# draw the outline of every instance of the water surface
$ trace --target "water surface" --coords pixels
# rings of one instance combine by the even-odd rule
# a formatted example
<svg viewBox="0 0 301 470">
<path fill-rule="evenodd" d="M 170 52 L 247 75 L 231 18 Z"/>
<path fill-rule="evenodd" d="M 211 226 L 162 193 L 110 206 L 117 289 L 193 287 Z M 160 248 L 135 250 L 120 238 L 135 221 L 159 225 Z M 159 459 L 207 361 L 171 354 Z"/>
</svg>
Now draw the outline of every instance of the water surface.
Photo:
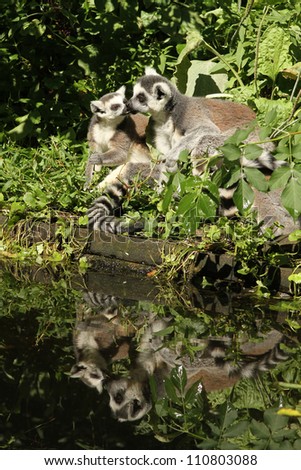
<svg viewBox="0 0 301 470">
<path fill-rule="evenodd" d="M 300 399 L 300 389 L 292 387 L 301 383 L 299 328 L 300 319 L 299 300 L 291 298 L 260 298 L 238 286 L 223 283 L 205 288 L 200 284 L 161 285 L 146 277 L 115 276 L 101 272 L 67 274 L 60 270 L 3 266 L 1 277 L 1 365 L 0 446 L 9 449 L 164 449 L 227 448 L 242 449 L 265 448 L 301 448 L 300 418 L 277 415 L 279 408 L 295 409 Z"/>
</svg>

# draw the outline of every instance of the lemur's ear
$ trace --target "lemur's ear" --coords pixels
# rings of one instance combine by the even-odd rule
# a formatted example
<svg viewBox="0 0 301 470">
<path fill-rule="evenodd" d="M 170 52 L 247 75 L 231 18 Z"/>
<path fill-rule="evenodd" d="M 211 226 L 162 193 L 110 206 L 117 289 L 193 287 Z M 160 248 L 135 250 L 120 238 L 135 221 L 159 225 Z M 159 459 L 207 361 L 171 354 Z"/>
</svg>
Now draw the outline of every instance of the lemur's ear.
<svg viewBox="0 0 301 470">
<path fill-rule="evenodd" d="M 153 94 L 157 100 L 161 100 L 168 96 L 168 99 L 171 95 L 171 90 L 168 84 L 163 82 L 159 82 L 154 85 L 152 90 Z"/>
<path fill-rule="evenodd" d="M 154 68 L 153 68 L 149 66 L 148 66 L 146 67 L 145 68 L 145 75 L 159 75 Z"/>
<path fill-rule="evenodd" d="M 102 101 L 91 101 L 90 106 L 91 112 L 94 114 L 98 112 L 102 112 L 104 111 L 103 106 L 101 102 Z"/>
<path fill-rule="evenodd" d="M 120 87 L 116 92 L 117 93 L 122 95 L 125 96 L 126 87 L 124 85 Z"/>
</svg>

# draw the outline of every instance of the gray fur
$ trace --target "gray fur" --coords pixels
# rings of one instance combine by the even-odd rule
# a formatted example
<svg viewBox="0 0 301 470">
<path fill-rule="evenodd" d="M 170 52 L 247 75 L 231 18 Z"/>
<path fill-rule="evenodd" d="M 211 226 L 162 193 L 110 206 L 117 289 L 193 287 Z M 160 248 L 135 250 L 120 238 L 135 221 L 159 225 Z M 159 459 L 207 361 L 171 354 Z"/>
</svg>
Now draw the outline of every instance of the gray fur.
<svg viewBox="0 0 301 470">
<path fill-rule="evenodd" d="M 128 104 L 129 108 L 134 112 L 150 112 L 155 147 L 162 153 L 162 159 L 166 166 L 165 170 L 169 172 L 176 172 L 178 157 L 182 150 L 188 150 L 191 154 L 195 172 L 197 174 L 198 160 L 206 155 L 213 155 L 217 152 L 217 148 L 223 144 L 227 138 L 238 129 L 247 127 L 256 117 L 251 109 L 241 104 L 227 101 L 208 99 L 201 97 L 189 97 L 180 93 L 174 85 L 151 69 L 135 83 L 133 95 Z M 244 159 L 243 163 L 245 166 L 268 167 L 273 169 L 281 164 L 274 159 L 270 151 L 272 146 L 268 144 L 263 146 L 263 156 L 255 162 Z M 254 141 L 259 140 L 256 131 L 249 135 L 248 141 Z M 138 100 L 144 95 L 144 101 Z M 161 177 L 164 179 L 164 170 Z"/>
</svg>

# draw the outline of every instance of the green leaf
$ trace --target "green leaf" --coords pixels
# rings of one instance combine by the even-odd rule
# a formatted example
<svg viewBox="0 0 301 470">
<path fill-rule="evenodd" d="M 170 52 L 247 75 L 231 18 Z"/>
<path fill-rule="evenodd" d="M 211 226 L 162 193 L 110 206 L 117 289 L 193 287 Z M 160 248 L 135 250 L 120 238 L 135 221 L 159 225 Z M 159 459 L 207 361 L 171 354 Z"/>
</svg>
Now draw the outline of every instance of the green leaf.
<svg viewBox="0 0 301 470">
<path fill-rule="evenodd" d="M 266 30 L 261 41 L 260 40 L 258 59 L 258 73 L 270 77 L 274 83 L 277 76 L 282 69 L 291 65 L 291 57 L 289 51 L 291 45 L 291 41 L 289 31 L 279 26 L 275 26 L 273 25 Z"/>
<path fill-rule="evenodd" d="M 194 192 L 186 194 L 181 200 L 180 200 L 177 211 L 177 215 L 180 215 L 185 213 L 191 210 L 191 207 L 195 202 L 197 196 L 198 195 Z"/>
<path fill-rule="evenodd" d="M 297 178 L 292 177 L 288 182 L 281 195 L 281 200 L 283 205 L 292 217 L 296 220 L 301 213 L 301 185 Z"/>
<path fill-rule="evenodd" d="M 244 173 L 248 182 L 257 189 L 264 192 L 268 191 L 269 187 L 269 183 L 265 178 L 264 174 L 259 170 L 255 168 L 244 168 Z"/>
<path fill-rule="evenodd" d="M 187 79 L 187 73 L 191 63 L 189 59 L 189 54 L 196 49 L 203 43 L 203 39 L 200 33 L 195 29 L 190 31 L 187 35 L 185 47 L 181 51 L 178 57 L 176 64 L 176 70 L 175 77 L 177 81 L 177 86 L 180 91 L 184 93 L 186 89 Z"/>
<path fill-rule="evenodd" d="M 102 13 L 104 12 L 109 13 L 111 13 L 115 8 L 113 3 L 112 0 L 94 0 L 95 6 L 98 11 Z"/>
<path fill-rule="evenodd" d="M 197 395 L 201 394 L 200 393 L 198 390 L 198 389 L 200 382 L 196 382 L 189 388 L 185 394 L 185 403 L 194 403 L 195 400 Z M 200 402 L 198 402 L 198 407 L 199 409 Z"/>
<path fill-rule="evenodd" d="M 294 273 L 289 276 L 288 275 L 288 280 L 295 283 L 296 284 L 301 284 L 301 273 Z"/>
<path fill-rule="evenodd" d="M 198 448 L 206 450 L 210 450 L 218 448 L 217 447 L 217 440 L 211 439 L 207 439 L 198 444 Z"/>
<path fill-rule="evenodd" d="M 180 404 L 180 400 L 178 396 L 177 395 L 176 389 L 174 384 L 173 381 L 166 377 L 164 387 L 165 385 L 165 389 L 167 396 L 173 403 Z"/>
<path fill-rule="evenodd" d="M 174 189 L 173 189 L 172 185 L 169 185 L 164 195 L 163 200 L 161 200 L 158 204 L 158 210 L 164 212 L 162 213 L 166 213 L 168 209 L 173 196 Z"/>
<path fill-rule="evenodd" d="M 171 371 L 171 375 L 170 375 L 173 385 L 181 392 L 185 389 L 187 382 L 187 374 L 185 368 L 181 366 L 175 368 Z"/>
<path fill-rule="evenodd" d="M 272 433 L 273 433 L 285 427 L 288 423 L 289 419 L 287 416 L 279 415 L 277 414 L 277 410 L 269 409 L 264 412 L 264 422 L 270 429 Z"/>
<path fill-rule="evenodd" d="M 230 161 L 234 161 L 240 159 L 241 155 L 241 149 L 236 145 L 231 143 L 227 143 L 220 148 L 220 149 L 226 159 Z"/>
<path fill-rule="evenodd" d="M 192 60 L 187 75 L 187 83 L 185 95 L 190 96 L 204 96 L 215 93 L 222 93 L 225 89 L 228 78 L 227 73 L 221 73 L 211 74 L 210 72 L 212 68 L 215 64 L 215 62 L 209 60 L 205 61 L 197 60 Z"/>
<path fill-rule="evenodd" d="M 252 131 L 253 131 L 254 127 L 253 125 L 250 126 L 246 128 L 240 129 L 239 129 L 230 137 L 229 137 L 225 143 L 227 145 L 228 143 L 233 145 L 238 146 L 245 141 Z"/>
<path fill-rule="evenodd" d="M 81 67 L 84 71 L 86 76 L 92 75 L 91 74 L 90 64 L 89 63 L 84 61 L 80 59 L 78 59 L 77 63 L 79 67 Z"/>
<path fill-rule="evenodd" d="M 26 192 L 23 197 L 23 199 L 27 206 L 31 207 L 32 208 L 36 207 L 36 200 L 32 192 Z"/>
<path fill-rule="evenodd" d="M 295 160 L 299 161 L 300 159 L 301 161 L 301 143 L 296 143 L 298 144 L 293 145 L 292 150 L 292 154 Z"/>
<path fill-rule="evenodd" d="M 198 197 L 196 203 L 196 207 L 197 217 L 199 218 L 203 217 L 204 218 L 209 218 L 214 217 L 216 216 L 217 204 L 207 194 L 201 193 Z"/>
<path fill-rule="evenodd" d="M 257 420 L 252 420 L 250 428 L 250 430 L 255 437 L 262 439 L 269 439 L 270 437 L 270 432 L 268 428 L 264 423 L 256 421 Z"/>
<path fill-rule="evenodd" d="M 235 410 L 231 410 L 229 411 L 227 407 L 226 413 L 224 419 L 224 427 L 228 428 L 237 418 L 238 414 L 239 413 Z"/>
<path fill-rule="evenodd" d="M 28 119 L 34 124 L 39 124 L 41 121 L 41 115 L 37 110 L 33 110 L 35 111 L 30 112 L 28 116 Z"/>
<path fill-rule="evenodd" d="M 156 413 L 159 417 L 164 417 L 168 416 L 168 412 L 167 410 L 168 406 L 167 405 L 166 400 L 162 399 L 160 400 L 159 400 L 155 403 L 155 407 Z"/>
<path fill-rule="evenodd" d="M 254 193 L 251 187 L 243 180 L 242 179 L 239 183 L 237 188 L 234 193 L 233 198 L 235 204 L 240 212 L 242 213 L 249 208 L 250 208 L 254 201 Z"/>
<path fill-rule="evenodd" d="M 301 450 L 301 439 L 297 439 L 294 441 L 293 448 L 293 449 L 297 450 Z"/>
<path fill-rule="evenodd" d="M 250 423 L 247 421 L 241 421 L 238 423 L 234 424 L 224 433 L 224 437 L 236 437 L 240 436 L 245 433 L 248 428 Z"/>
<path fill-rule="evenodd" d="M 291 175 L 291 169 L 287 166 L 281 166 L 273 171 L 269 181 L 269 186 L 270 190 L 281 188 L 284 188 L 287 183 L 287 182 Z"/>
<path fill-rule="evenodd" d="M 230 178 L 227 182 L 225 186 L 226 188 L 230 188 L 230 187 L 238 182 L 242 177 L 242 171 L 241 166 L 236 166 L 237 169 L 232 169 Z"/>
<path fill-rule="evenodd" d="M 244 157 L 248 159 L 249 160 L 254 160 L 256 159 L 262 154 L 263 150 L 259 145 L 255 144 L 248 144 L 244 149 Z"/>
<path fill-rule="evenodd" d="M 27 120 L 23 122 L 17 126 L 10 130 L 9 130 L 7 134 L 13 139 L 16 140 L 22 139 L 24 138 L 32 132 L 34 127 L 32 121 L 28 119 L 25 119 Z"/>
</svg>

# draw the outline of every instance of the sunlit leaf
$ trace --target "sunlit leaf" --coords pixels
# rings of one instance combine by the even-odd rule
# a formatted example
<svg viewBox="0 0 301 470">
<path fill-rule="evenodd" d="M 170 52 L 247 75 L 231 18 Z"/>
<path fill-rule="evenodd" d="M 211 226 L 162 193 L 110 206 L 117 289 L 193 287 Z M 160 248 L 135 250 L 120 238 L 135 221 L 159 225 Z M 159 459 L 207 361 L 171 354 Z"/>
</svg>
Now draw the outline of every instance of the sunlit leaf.
<svg viewBox="0 0 301 470">
<path fill-rule="evenodd" d="M 288 182 L 283 191 L 281 195 L 281 200 L 283 205 L 294 219 L 297 219 L 301 212 L 301 185 L 297 178 L 292 177 Z"/>
<path fill-rule="evenodd" d="M 259 46 L 258 65 L 258 73 L 270 77 L 274 82 L 281 69 L 291 65 L 291 57 L 289 51 L 291 43 L 289 32 L 277 25 L 271 25 L 265 32 Z"/>
<path fill-rule="evenodd" d="M 250 185 L 243 180 L 240 180 L 240 181 L 237 188 L 234 193 L 233 198 L 235 204 L 240 212 L 242 212 L 246 210 L 253 204 L 254 200 L 254 193 Z"/>
<path fill-rule="evenodd" d="M 280 415 L 284 415 L 290 417 L 301 417 L 301 411 L 295 410 L 297 409 L 287 408 L 282 408 L 276 412 L 278 413 L 276 414 Z M 301 389 L 301 386 L 300 387 Z"/>
<path fill-rule="evenodd" d="M 291 169 L 287 166 L 281 166 L 273 171 L 269 181 L 269 187 L 271 190 L 280 188 L 284 188 L 287 182 L 291 175 Z"/>
<path fill-rule="evenodd" d="M 220 148 L 220 149 L 226 159 L 230 161 L 234 161 L 240 159 L 241 155 L 241 150 L 237 145 L 229 143 L 227 143 Z"/>
<path fill-rule="evenodd" d="M 261 171 L 255 168 L 244 168 L 244 173 L 249 183 L 253 186 L 260 191 L 266 192 L 269 188 L 269 184 L 264 175 Z"/>
<path fill-rule="evenodd" d="M 258 158 L 262 154 L 263 150 L 259 145 L 255 144 L 248 144 L 244 149 L 244 156 L 249 160 L 254 160 Z"/>
</svg>

